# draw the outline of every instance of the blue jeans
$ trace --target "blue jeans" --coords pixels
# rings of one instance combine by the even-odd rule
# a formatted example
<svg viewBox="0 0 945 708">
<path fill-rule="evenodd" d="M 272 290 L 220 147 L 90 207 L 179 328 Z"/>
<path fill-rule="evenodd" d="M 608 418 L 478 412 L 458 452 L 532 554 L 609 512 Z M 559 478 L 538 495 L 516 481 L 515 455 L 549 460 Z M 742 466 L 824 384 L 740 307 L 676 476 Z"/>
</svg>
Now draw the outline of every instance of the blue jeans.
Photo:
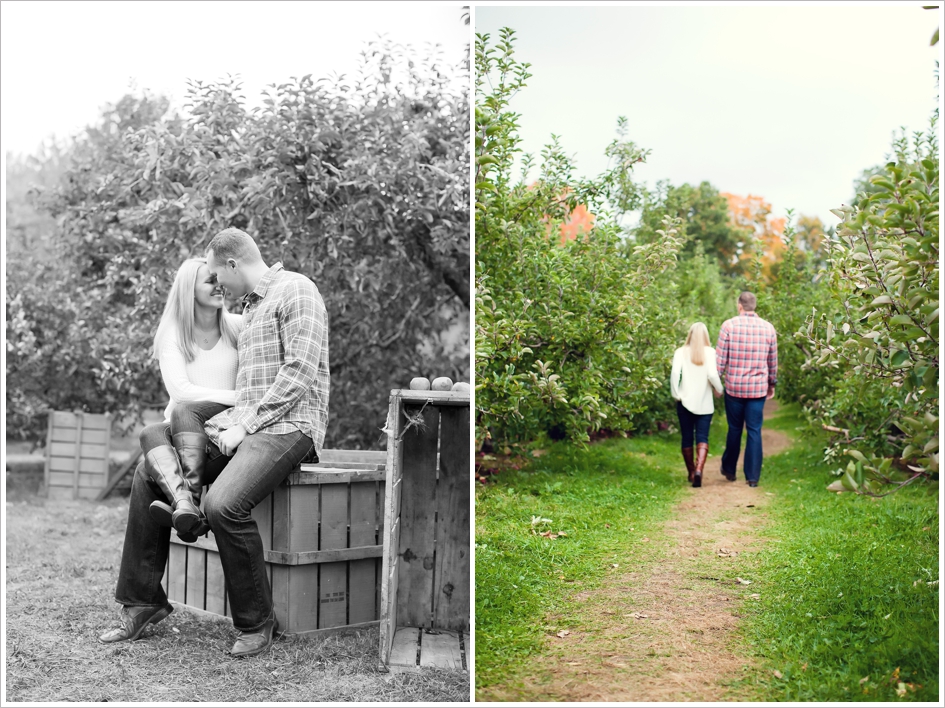
<svg viewBox="0 0 945 708">
<path fill-rule="evenodd" d="M 747 428 L 747 437 L 743 465 L 746 481 L 759 481 L 763 458 L 761 431 L 763 419 L 763 410 L 766 398 L 741 398 L 730 396 L 727 392 L 724 399 L 728 426 L 726 444 L 721 463 L 722 473 L 728 475 L 735 475 L 741 444 L 742 430 Z"/>
<path fill-rule="evenodd" d="M 252 509 L 261 502 L 302 462 L 314 456 L 313 440 L 298 431 L 278 436 L 258 432 L 245 437 L 233 457 L 225 457 L 213 443 L 209 444 L 205 473 L 212 486 L 205 496 L 203 505 L 220 553 L 234 627 L 242 631 L 256 631 L 269 617 L 273 607 L 272 594 L 265 563 L 263 546 L 255 520 L 251 516 Z M 167 564 L 170 530 L 153 521 L 148 510 L 152 501 L 165 498 L 149 478 L 142 463 L 138 465 L 133 482 L 121 565 L 115 598 L 120 604 L 134 606 L 163 604 L 168 600 L 160 583 Z"/>
<path fill-rule="evenodd" d="M 681 402 L 677 400 L 677 415 L 680 427 L 682 441 L 681 448 L 693 448 L 693 440 L 695 432 L 695 441 L 699 443 L 708 443 L 710 427 L 713 414 L 695 414 L 685 408 Z"/>
</svg>

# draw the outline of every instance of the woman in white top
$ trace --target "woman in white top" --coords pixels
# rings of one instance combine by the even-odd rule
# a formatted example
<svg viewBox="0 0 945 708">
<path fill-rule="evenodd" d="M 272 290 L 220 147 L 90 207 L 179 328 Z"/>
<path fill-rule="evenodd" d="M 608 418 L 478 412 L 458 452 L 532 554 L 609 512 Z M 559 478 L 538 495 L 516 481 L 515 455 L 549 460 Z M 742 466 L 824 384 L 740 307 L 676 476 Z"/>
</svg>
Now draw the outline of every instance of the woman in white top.
<svg viewBox="0 0 945 708">
<path fill-rule="evenodd" d="M 139 437 L 145 456 L 145 472 L 161 491 L 169 504 L 158 498 L 150 505 L 151 517 L 162 526 L 173 526 L 182 540 L 193 541 L 209 529 L 198 507 L 204 480 L 207 438 L 203 428 L 203 422 L 236 403 L 237 341 L 242 325 L 242 316 L 228 313 L 224 305 L 224 292 L 208 269 L 205 258 L 190 258 L 180 265 L 155 335 L 153 355 L 159 362 L 162 378 L 170 398 L 165 414 L 165 421 L 145 428 Z"/>
<path fill-rule="evenodd" d="M 701 487 L 703 470 L 708 453 L 708 437 L 714 406 L 711 387 L 720 394 L 724 391 L 717 369 L 715 351 L 710 342 L 708 331 L 704 323 L 696 322 L 690 327 L 685 345 L 675 351 L 672 363 L 671 378 L 671 393 L 676 402 L 682 440 L 682 454 L 687 468 L 689 481 L 693 487 Z M 693 454 L 693 437 L 698 445 L 695 460 Z"/>
</svg>

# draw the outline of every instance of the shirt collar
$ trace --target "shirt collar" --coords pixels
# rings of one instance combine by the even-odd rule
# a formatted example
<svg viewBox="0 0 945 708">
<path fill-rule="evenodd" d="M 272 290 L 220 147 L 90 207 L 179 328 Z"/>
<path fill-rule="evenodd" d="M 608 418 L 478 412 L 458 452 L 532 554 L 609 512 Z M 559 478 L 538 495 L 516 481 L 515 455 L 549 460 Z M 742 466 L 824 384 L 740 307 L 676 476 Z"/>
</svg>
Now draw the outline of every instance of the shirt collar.
<svg viewBox="0 0 945 708">
<path fill-rule="evenodd" d="M 254 290 L 250 293 L 246 295 L 245 299 L 247 303 L 263 299 L 267 294 L 275 278 L 276 274 L 284 269 L 282 262 L 277 262 L 267 270 L 267 271 L 261 278 Z"/>
<path fill-rule="evenodd" d="M 740 316 L 757 317 L 757 313 L 753 311 L 749 312 L 743 312 Z"/>
</svg>

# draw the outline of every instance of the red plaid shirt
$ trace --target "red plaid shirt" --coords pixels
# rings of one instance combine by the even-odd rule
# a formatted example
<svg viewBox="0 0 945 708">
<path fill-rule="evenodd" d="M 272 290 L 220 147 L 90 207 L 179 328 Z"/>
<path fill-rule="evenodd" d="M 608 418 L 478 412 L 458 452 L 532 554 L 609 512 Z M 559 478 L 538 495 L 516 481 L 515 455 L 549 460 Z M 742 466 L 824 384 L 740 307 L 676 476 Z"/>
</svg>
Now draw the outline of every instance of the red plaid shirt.
<svg viewBox="0 0 945 708">
<path fill-rule="evenodd" d="M 321 451 L 327 427 L 329 391 L 329 335 L 326 309 L 317 287 L 306 276 L 284 270 L 281 263 L 276 263 L 263 276 L 254 290 L 245 297 L 244 324 L 238 341 L 237 404 L 208 420 L 205 429 L 210 440 L 218 445 L 220 432 L 241 423 L 248 433 L 286 434 L 298 430 L 312 439 L 316 451 Z"/>
<path fill-rule="evenodd" d="M 758 398 L 766 396 L 769 389 L 777 385 L 777 336 L 773 326 L 753 312 L 746 312 L 725 322 L 720 329 L 716 350 L 717 366 L 719 374 L 724 377 L 725 391 L 731 396 L 741 398 Z"/>
</svg>

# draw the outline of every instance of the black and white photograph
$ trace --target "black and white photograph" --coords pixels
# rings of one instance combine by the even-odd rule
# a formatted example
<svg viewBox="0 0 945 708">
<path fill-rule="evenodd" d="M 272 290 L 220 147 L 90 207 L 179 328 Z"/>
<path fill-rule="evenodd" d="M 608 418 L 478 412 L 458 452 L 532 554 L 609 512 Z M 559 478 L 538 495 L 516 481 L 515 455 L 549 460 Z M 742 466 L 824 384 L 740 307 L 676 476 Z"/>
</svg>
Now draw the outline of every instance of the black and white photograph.
<svg viewBox="0 0 945 708">
<path fill-rule="evenodd" d="M 470 171 L 471 8 L 460 3 L 381 2 L 5 2 L 1 3 L 5 358 L 3 703 L 331 703 L 470 702 L 473 669 L 471 516 L 472 506 Z"/>
</svg>

